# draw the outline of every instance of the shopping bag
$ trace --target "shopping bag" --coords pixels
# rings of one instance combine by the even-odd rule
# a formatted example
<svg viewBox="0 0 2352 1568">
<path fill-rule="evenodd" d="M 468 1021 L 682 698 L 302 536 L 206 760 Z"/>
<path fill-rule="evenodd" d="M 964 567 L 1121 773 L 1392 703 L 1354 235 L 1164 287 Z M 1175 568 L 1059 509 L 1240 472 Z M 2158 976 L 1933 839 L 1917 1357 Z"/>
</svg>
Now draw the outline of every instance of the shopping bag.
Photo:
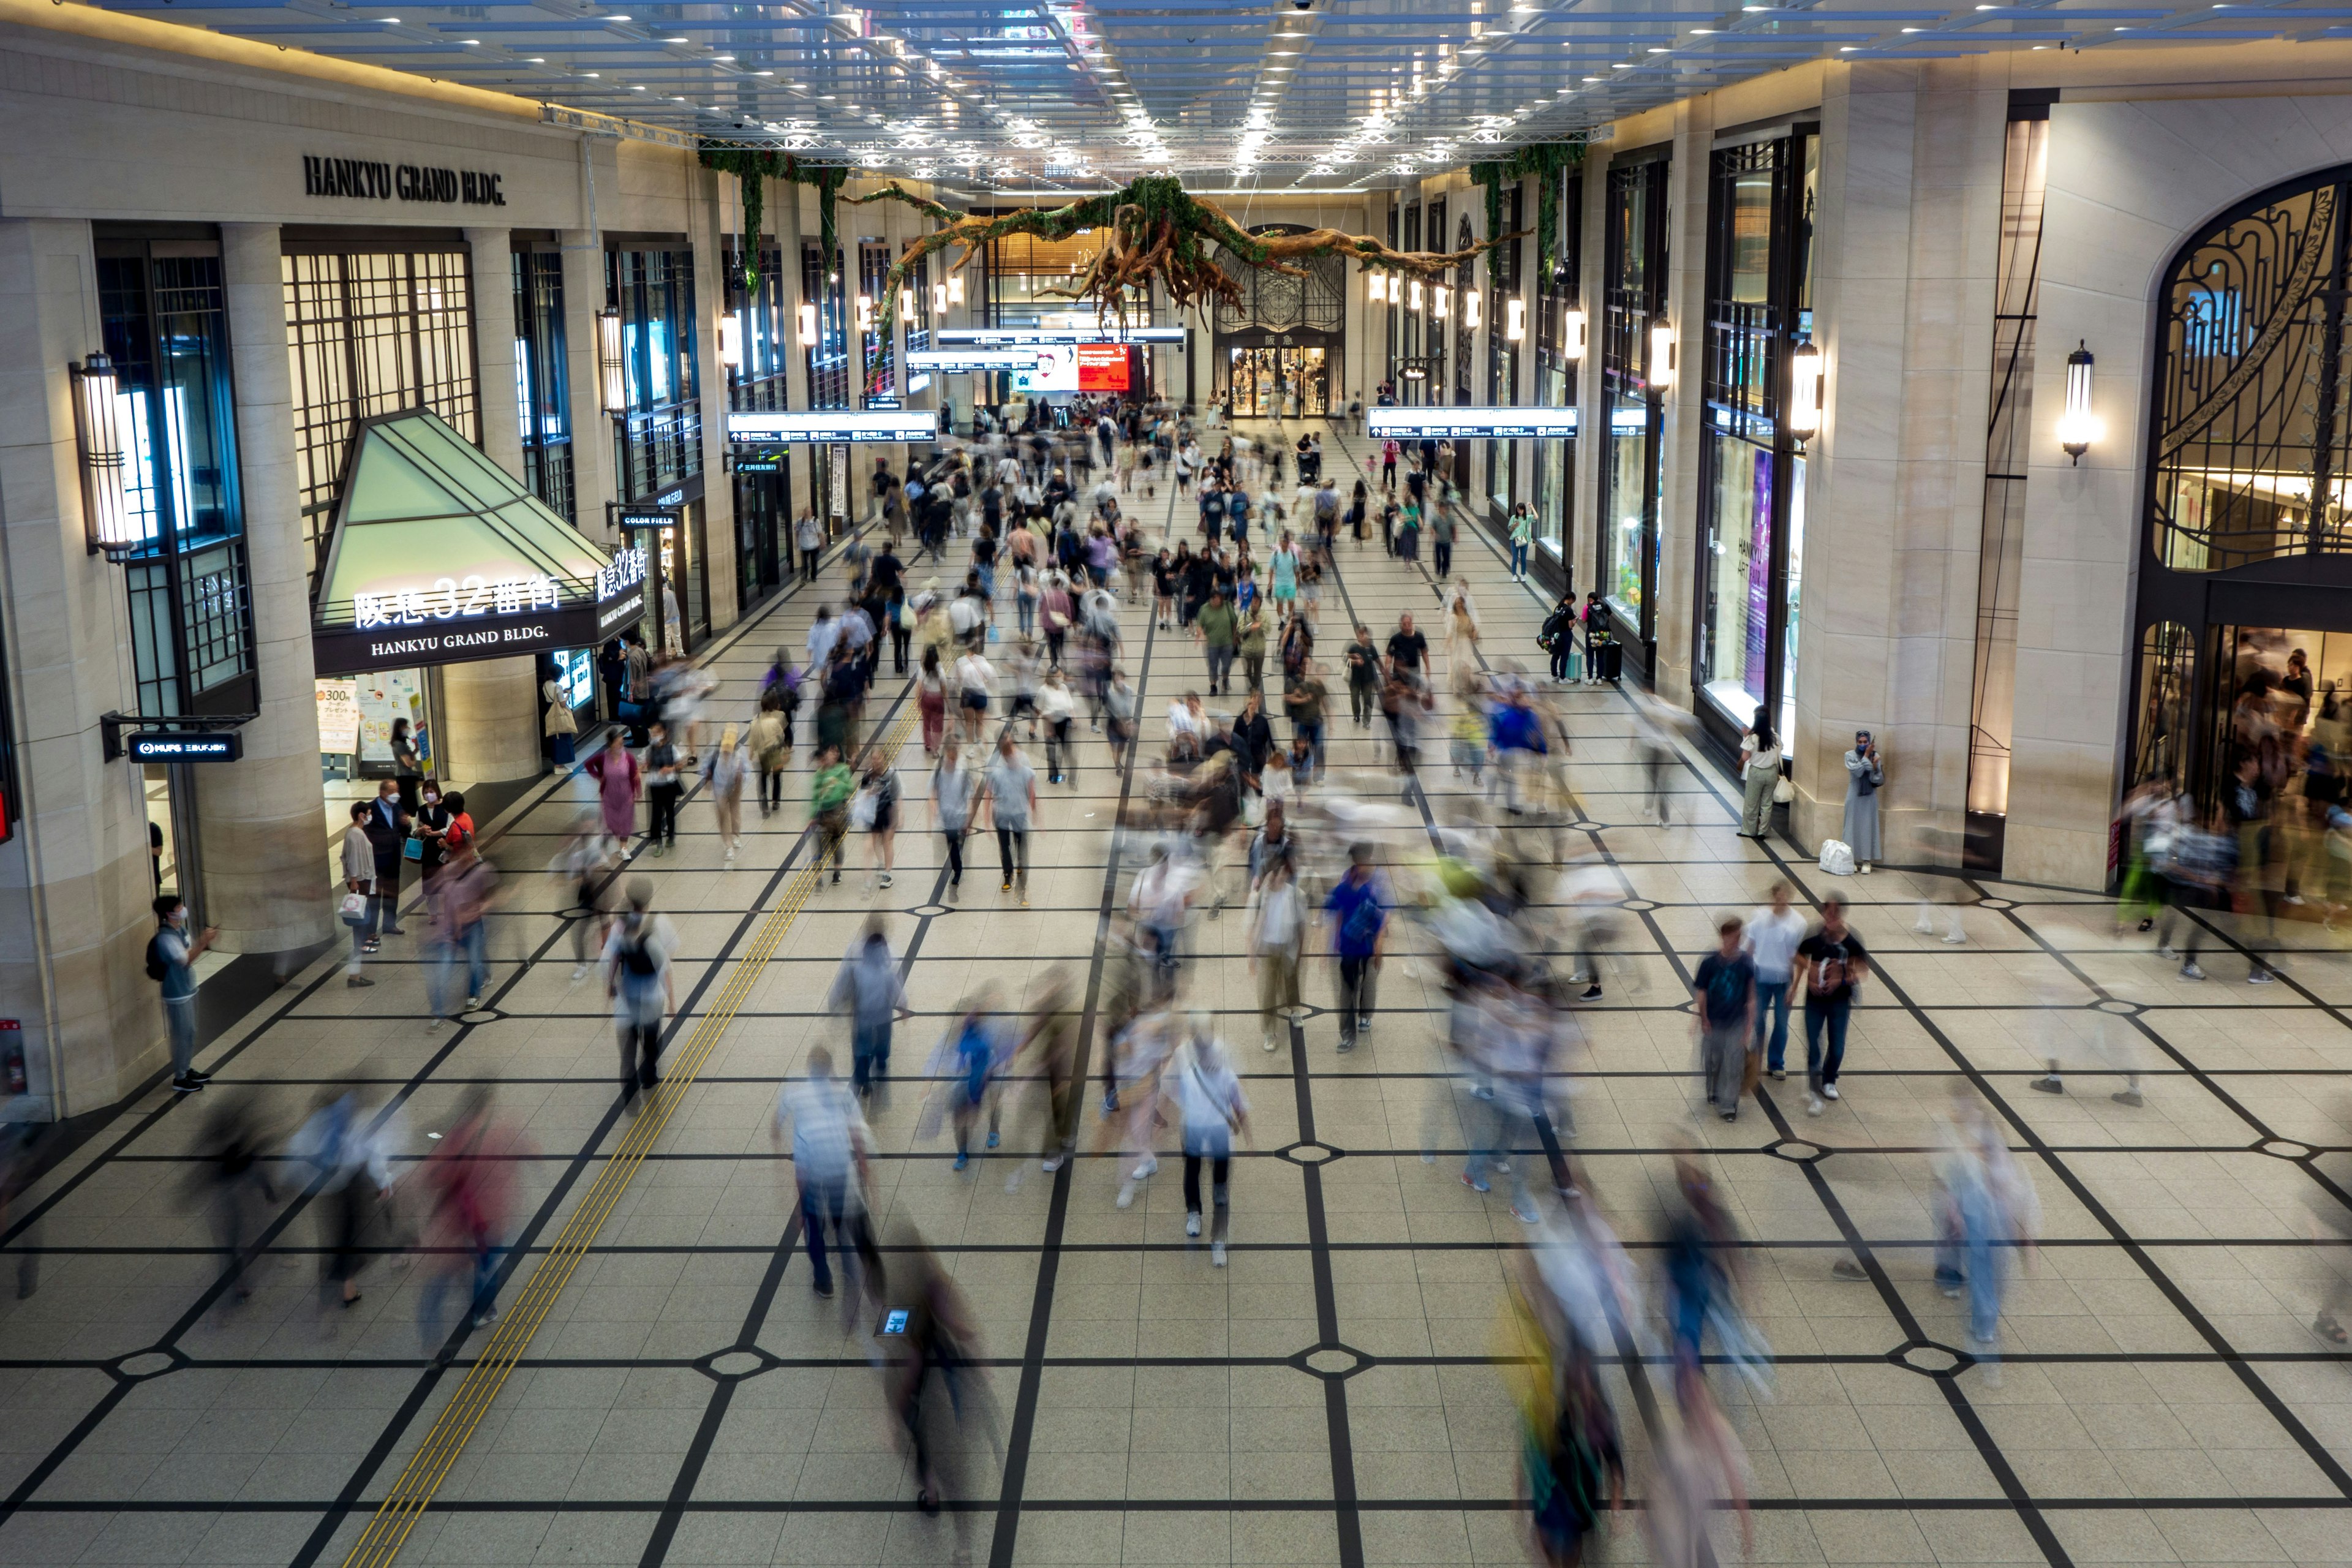
<svg viewBox="0 0 2352 1568">
<path fill-rule="evenodd" d="M 1822 872 L 1832 875 L 1844 876 L 1855 874 L 1856 864 L 1851 847 L 1840 840 L 1829 839 L 1823 841 L 1820 851 L 1818 865 Z"/>
<path fill-rule="evenodd" d="M 341 920 L 348 924 L 358 925 L 365 922 L 368 901 L 367 895 L 357 892 L 347 892 L 341 900 L 340 912 Z"/>
</svg>

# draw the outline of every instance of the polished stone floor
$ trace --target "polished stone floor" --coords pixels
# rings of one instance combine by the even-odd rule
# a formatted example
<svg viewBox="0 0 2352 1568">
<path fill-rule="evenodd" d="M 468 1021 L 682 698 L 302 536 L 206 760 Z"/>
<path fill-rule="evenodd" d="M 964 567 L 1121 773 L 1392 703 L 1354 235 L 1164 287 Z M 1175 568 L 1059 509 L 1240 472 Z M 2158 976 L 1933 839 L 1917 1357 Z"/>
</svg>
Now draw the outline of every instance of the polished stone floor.
<svg viewBox="0 0 2352 1568">
<path fill-rule="evenodd" d="M 1071 984 L 1093 1063 L 1106 930 L 1136 863 L 1109 830 L 1127 781 L 1089 735 L 1072 787 L 1046 787 L 1028 907 L 1000 897 L 983 841 L 959 906 L 943 904 L 938 837 L 912 807 L 892 889 L 824 886 L 800 910 L 402 1550 L 414 1563 L 745 1563 L 1234 1564 L 1420 1568 L 1522 1562 L 1516 1418 L 1487 1355 L 1521 1225 L 1419 1153 L 1434 1111 L 1442 1147 L 1461 1145 L 1433 1031 L 1442 1000 L 1408 953 L 1383 978 L 1378 1029 L 1344 1058 L 1320 1009 L 1276 1055 L 1260 1053 L 1238 919 L 1201 925 L 1188 994 L 1240 1043 L 1257 1138 L 1236 1161 L 1230 1268 L 1187 1241 L 1173 1160 L 1121 1211 L 1110 1156 L 1038 1173 L 1034 1101 L 1017 1099 L 1003 1149 L 960 1174 L 912 1080 L 875 1113 L 883 1216 L 936 1247 L 978 1321 L 986 1375 L 967 1389 L 976 1471 L 959 1508 L 923 1514 L 870 1357 L 872 1325 L 814 1297 L 770 1110 L 812 1044 L 844 1042 L 821 990 L 869 910 L 885 916 L 910 992 L 897 1065 L 913 1079 L 963 997 Z M 1748 1302 L 1779 1360 L 1769 1399 L 1715 1373 L 1751 1468 L 1759 1560 L 1843 1563 L 2352 1563 L 2352 1367 L 2309 1326 L 2346 1268 L 2341 1234 L 2352 968 L 2317 924 L 2290 924 L 2284 984 L 2255 988 L 2226 950 L 2188 984 L 2093 893 L 1888 870 L 1836 883 L 1883 967 L 1857 1014 L 1843 1100 L 1811 1120 L 1791 1079 L 1731 1125 L 1696 1117 L 1685 978 L 1721 909 L 1746 909 L 1782 875 L 1810 901 L 1832 886 L 1788 846 L 1737 838 L 1725 772 L 1679 731 L 1669 827 L 1647 816 L 1635 693 L 1580 688 L 1563 695 L 1580 847 L 1602 852 L 1625 889 L 1601 1003 L 1579 1010 L 1574 1152 L 1603 1211 L 1649 1271 L 1677 1152 L 1711 1160 L 1751 1247 Z M 341 1563 L 478 1351 L 484 1333 L 420 1336 L 421 1259 L 386 1230 L 357 1306 L 320 1310 L 320 1205 L 285 1178 L 247 1301 L 228 1291 L 193 1156 L 222 1100 L 241 1096 L 280 1130 L 349 1077 L 397 1113 L 404 1164 L 423 1157 L 469 1086 L 494 1080 L 504 1113 L 527 1130 L 512 1299 L 628 1131 L 600 983 L 573 978 L 563 889 L 544 869 L 581 798 L 555 781 L 497 825 L 509 893 L 484 1007 L 430 1033 L 415 945 L 394 938 L 365 991 L 315 965 L 205 1052 L 215 1083 L 194 1102 L 157 1091 L 127 1107 L 10 1211 L 5 1274 L 37 1264 L 37 1292 L 0 1302 L 0 1563 Z M 1997 1369 L 1955 1355 L 1964 1325 L 1929 1279 L 1928 1160 L 1955 1082 L 1984 1093 L 2039 1189 L 2046 1238 L 2011 1291 Z M 806 860 L 804 770 L 730 869 L 698 795 L 674 857 L 636 859 L 681 935 L 683 1037 Z M 1436 601 L 1424 574 L 1347 545 L 1323 605 L 1326 655 L 1349 614 L 1385 632 Z M 798 646 L 832 570 L 718 644 L 719 717 L 741 716 L 774 645 Z M 1535 662 L 1541 605 L 1468 534 L 1456 564 L 1475 583 L 1489 658 Z M 1169 696 L 1202 683 L 1200 655 L 1132 608 L 1125 652 L 1157 752 Z M 1339 721 L 1331 751 L 1343 784 L 1395 800 L 1375 737 Z M 1654 1364 L 1612 1370 L 1641 1493 Z M 1455 813 L 1470 787 L 1436 768 L 1396 850 Z M 1965 904 L 1965 946 L 1913 930 L 1920 897 Z M 2053 1055 L 2068 1071 L 2063 1097 L 2028 1089 Z M 1646 1552 L 1631 1523 L 1605 1547 L 1621 1563 Z M 886 679 L 881 734 L 912 698 Z M 1314 963 L 1307 999 L 1329 1000 L 1328 964 Z M 1345 482 L 1363 445 L 1331 441 Z M 2111 1100 L 2135 1072 L 2146 1104 Z M 919 797 L 920 750 L 899 757 Z"/>
</svg>

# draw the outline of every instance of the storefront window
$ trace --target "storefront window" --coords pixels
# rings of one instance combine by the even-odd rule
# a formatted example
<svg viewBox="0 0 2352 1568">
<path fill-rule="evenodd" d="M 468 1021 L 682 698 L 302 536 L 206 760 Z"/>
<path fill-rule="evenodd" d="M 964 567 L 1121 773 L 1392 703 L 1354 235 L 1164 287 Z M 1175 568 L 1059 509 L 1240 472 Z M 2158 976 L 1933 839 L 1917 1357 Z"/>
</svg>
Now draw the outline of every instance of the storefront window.
<svg viewBox="0 0 2352 1568">
<path fill-rule="evenodd" d="M 1536 393 L 1538 405 L 1550 407 L 1575 406 L 1580 396 L 1582 363 L 1566 358 L 1562 338 L 1565 310 L 1581 299 L 1581 175 L 1564 173 L 1558 207 L 1561 221 L 1554 240 L 1555 266 L 1538 280 L 1531 309 L 1536 360 Z M 1534 531 L 1537 558 L 1559 568 L 1562 590 L 1571 587 L 1568 553 L 1574 508 L 1577 441 L 1573 438 L 1530 443 L 1536 521 Z"/>
<path fill-rule="evenodd" d="M 1662 491 L 1663 409 L 1646 380 L 1650 322 L 1664 309 L 1669 162 L 1655 157 L 1612 164 L 1608 173 L 1601 332 L 1603 389 L 1611 424 L 1602 488 L 1604 509 L 1599 537 L 1600 590 L 1616 620 L 1636 667 L 1644 666 L 1654 633 L 1654 595 L 1659 502 Z"/>
<path fill-rule="evenodd" d="M 293 380 L 297 475 L 311 572 L 318 570 L 320 538 L 334 510 L 352 433 L 362 419 L 420 405 L 440 416 L 470 440 L 479 441 L 480 425 L 474 374 L 468 257 L 462 247 L 390 252 L 338 250 L 332 243 L 289 240 L 283 261 Z"/>
<path fill-rule="evenodd" d="M 132 515 L 148 543 L 127 565 L 138 711 L 154 716 L 250 710 L 255 701 L 253 645 L 224 291 L 218 253 L 210 244 L 100 238 L 97 263 L 106 352 L 118 368 L 120 423 L 131 460 L 126 484 Z"/>
<path fill-rule="evenodd" d="M 803 241 L 801 301 L 816 306 L 819 342 L 806 350 L 811 405 L 819 410 L 851 406 L 851 376 L 837 264 L 826 257 L 822 244 L 814 240 Z"/>
<path fill-rule="evenodd" d="M 1759 709 L 1783 735 L 1793 716 L 1802 498 L 1802 438 L 1784 424 L 1791 350 L 1810 333 L 1808 279 L 1815 138 L 1802 126 L 1793 133 L 1714 152 L 1710 174 L 1706 305 L 1700 360 L 1706 426 L 1702 450 L 1701 573 L 1696 668 L 1702 718 L 1727 743 L 1752 724 Z"/>
<path fill-rule="evenodd" d="M 555 513 L 576 525 L 566 350 L 560 251 L 550 246 L 512 253 L 515 301 L 517 400 L 526 483 Z"/>
<path fill-rule="evenodd" d="M 611 301 L 620 311 L 629 405 L 617 428 L 621 500 L 644 502 L 702 469 L 702 445 L 691 252 L 679 250 L 610 251 L 606 258 Z"/>
</svg>

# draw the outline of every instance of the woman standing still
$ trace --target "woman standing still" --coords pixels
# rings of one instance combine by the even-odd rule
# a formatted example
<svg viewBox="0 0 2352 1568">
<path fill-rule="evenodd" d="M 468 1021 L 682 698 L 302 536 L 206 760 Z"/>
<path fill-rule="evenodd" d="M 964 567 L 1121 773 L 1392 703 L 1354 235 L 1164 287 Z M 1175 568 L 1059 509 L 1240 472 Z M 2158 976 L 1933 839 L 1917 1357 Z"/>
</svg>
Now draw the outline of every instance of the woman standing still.
<svg viewBox="0 0 2352 1568">
<path fill-rule="evenodd" d="M 1513 581 L 1522 581 L 1527 576 L 1534 521 L 1533 510 L 1528 502 L 1520 501 L 1513 506 L 1509 517 L 1510 575 Z"/>
<path fill-rule="evenodd" d="M 1744 793 L 1740 835 L 1760 840 L 1768 837 L 1774 794 L 1780 773 L 1780 749 L 1764 706 L 1758 706 L 1748 732 L 1741 737 L 1738 761 Z"/>
<path fill-rule="evenodd" d="M 1883 763 L 1870 731 L 1858 731 L 1853 747 L 1844 753 L 1844 764 L 1850 777 L 1844 809 L 1843 833 L 1862 874 L 1870 873 L 1882 852 L 1879 805 L 1875 795 L 1885 783 Z"/>
</svg>

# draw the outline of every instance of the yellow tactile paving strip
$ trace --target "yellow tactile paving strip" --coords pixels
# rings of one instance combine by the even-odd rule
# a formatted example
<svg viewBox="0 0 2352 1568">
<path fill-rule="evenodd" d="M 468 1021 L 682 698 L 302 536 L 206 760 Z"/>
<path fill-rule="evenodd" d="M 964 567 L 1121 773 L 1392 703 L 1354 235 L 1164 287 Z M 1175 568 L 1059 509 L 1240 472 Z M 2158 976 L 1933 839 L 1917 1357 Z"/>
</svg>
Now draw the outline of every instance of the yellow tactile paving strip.
<svg viewBox="0 0 2352 1568">
<path fill-rule="evenodd" d="M 668 1069 L 551 1247 L 494 1329 L 484 1350 L 412 1458 L 344 1561 L 344 1568 L 385 1568 L 398 1554 L 623 1195 L 819 882 L 823 868 L 812 847 L 811 861 L 794 873 L 741 956 L 737 958 L 713 1005 L 701 1015 L 683 1047 L 670 1054 Z M 919 712 L 909 703 L 882 744 L 884 754 L 896 756 L 911 735 Z"/>
</svg>

